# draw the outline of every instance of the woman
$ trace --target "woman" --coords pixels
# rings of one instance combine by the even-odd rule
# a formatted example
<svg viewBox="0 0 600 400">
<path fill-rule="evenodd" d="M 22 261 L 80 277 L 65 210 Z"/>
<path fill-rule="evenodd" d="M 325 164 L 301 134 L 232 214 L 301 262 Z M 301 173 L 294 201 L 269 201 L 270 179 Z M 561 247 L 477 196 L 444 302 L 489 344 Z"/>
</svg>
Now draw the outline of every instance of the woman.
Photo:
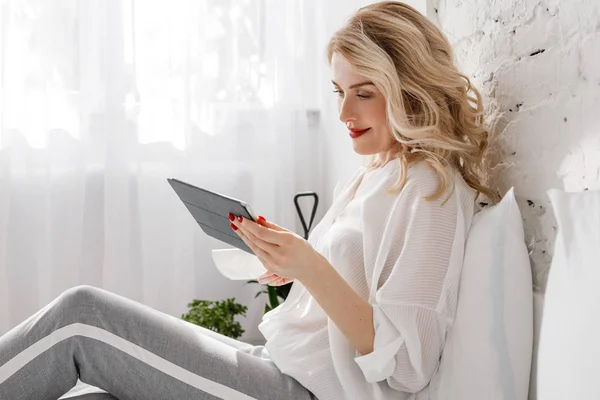
<svg viewBox="0 0 600 400">
<path fill-rule="evenodd" d="M 454 315 L 465 240 L 473 215 L 476 195 L 483 194 L 493 201 L 496 195 L 484 185 L 484 156 L 487 140 L 480 94 L 453 65 L 450 45 L 438 29 L 411 7 L 397 2 L 381 2 L 360 9 L 330 41 L 327 56 L 332 68 L 334 91 L 338 94 L 339 119 L 346 125 L 356 153 L 368 156 L 368 164 L 360 168 L 307 240 L 262 218 L 258 224 L 230 215 L 232 229 L 251 247 L 268 271 L 259 281 L 275 286 L 295 281 L 286 302 L 265 315 L 259 328 L 267 340 L 266 346 L 251 346 L 179 320 L 103 290 L 85 286 L 72 288 L 0 339 L 0 399 L 57 399 L 80 380 L 103 389 L 121 399 L 398 399 L 425 399 L 435 374 Z"/>
</svg>

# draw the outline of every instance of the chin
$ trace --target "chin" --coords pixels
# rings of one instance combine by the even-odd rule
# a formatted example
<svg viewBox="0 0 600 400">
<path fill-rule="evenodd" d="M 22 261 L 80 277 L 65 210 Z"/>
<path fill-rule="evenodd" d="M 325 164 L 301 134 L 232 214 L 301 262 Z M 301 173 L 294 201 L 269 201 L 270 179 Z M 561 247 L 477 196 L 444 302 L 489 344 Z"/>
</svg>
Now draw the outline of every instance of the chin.
<svg viewBox="0 0 600 400">
<path fill-rule="evenodd" d="M 354 148 L 355 153 L 365 156 L 378 154 L 379 152 L 378 150 L 370 148 L 365 148 L 364 146 L 356 145 Z"/>
<path fill-rule="evenodd" d="M 372 153 L 364 151 L 363 150 L 359 148 L 361 147 L 354 147 L 354 152 L 359 155 L 368 155 Z"/>
</svg>

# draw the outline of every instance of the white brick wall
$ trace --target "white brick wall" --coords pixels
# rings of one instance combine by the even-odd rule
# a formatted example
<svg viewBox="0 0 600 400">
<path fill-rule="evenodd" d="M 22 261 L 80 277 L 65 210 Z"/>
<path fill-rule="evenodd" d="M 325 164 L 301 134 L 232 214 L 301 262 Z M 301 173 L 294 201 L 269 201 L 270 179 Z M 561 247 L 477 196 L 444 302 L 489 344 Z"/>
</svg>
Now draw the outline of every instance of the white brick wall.
<svg viewBox="0 0 600 400">
<path fill-rule="evenodd" d="M 540 292 L 544 290 L 552 253 L 555 230 L 555 221 L 546 191 L 552 187 L 572 191 L 600 189 L 600 0 L 569 1 L 497 0 L 483 2 L 474 0 L 441 0 L 433 3 L 429 16 L 437 16 L 439 24 L 454 46 L 457 63 L 482 91 L 490 114 L 490 121 L 496 121 L 495 135 L 502 151 L 495 175 L 503 194 L 510 186 L 515 186 L 524 218 L 534 272 L 534 285 Z"/>
<path fill-rule="evenodd" d="M 495 178 L 503 194 L 514 185 L 524 220 L 526 235 L 529 244 L 536 292 L 544 292 L 553 250 L 556 225 L 547 194 L 548 189 L 557 188 L 569 191 L 594 190 L 600 189 L 600 0 L 563 1 L 557 0 L 492 0 L 488 1 L 466 0 L 428 0 L 428 16 L 437 22 L 453 44 L 458 65 L 482 91 L 489 113 L 489 120 L 495 122 L 494 137 L 500 148 L 500 159 L 495 170 Z M 530 398 L 535 399 L 535 383 Z M 536 321 L 540 318 L 539 306 Z"/>
</svg>

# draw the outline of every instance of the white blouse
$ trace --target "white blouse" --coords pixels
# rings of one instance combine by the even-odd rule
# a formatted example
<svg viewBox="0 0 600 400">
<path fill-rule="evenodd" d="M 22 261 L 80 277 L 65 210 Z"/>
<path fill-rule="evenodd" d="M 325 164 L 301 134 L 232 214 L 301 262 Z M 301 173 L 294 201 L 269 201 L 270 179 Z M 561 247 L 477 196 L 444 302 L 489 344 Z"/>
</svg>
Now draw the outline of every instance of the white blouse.
<svg viewBox="0 0 600 400">
<path fill-rule="evenodd" d="M 448 174 L 455 182 L 439 200 L 427 201 L 422 198 L 437 191 L 439 179 L 435 171 L 424 162 L 414 164 L 409 168 L 406 186 L 399 194 L 389 194 L 385 190 L 397 181 L 399 174 L 399 161 L 395 160 L 378 169 L 371 170 L 361 167 L 308 238 L 311 245 L 325 257 L 358 294 L 372 305 L 375 334 L 373 353 L 360 355 L 301 283 L 296 281 L 284 303 L 264 315 L 259 329 L 267 340 L 266 347 L 273 360 L 282 372 L 294 377 L 320 400 L 428 399 L 428 384 L 437 370 L 447 332 L 454 320 L 466 236 L 470 227 L 475 207 L 475 191 L 466 184 L 458 172 L 452 171 Z"/>
</svg>

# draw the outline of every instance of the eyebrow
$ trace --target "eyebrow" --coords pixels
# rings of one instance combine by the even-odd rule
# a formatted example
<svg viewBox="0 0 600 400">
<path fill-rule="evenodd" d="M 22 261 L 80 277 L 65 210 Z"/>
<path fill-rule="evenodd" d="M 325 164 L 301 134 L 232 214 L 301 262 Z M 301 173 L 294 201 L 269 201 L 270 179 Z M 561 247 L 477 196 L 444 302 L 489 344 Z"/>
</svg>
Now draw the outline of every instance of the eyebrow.
<svg viewBox="0 0 600 400">
<path fill-rule="evenodd" d="M 371 85 L 375 86 L 373 82 L 369 81 L 364 81 L 366 82 L 362 82 L 351 85 L 349 88 L 352 89 L 363 86 L 367 85 Z M 331 81 L 335 86 L 340 87 L 334 80 Z"/>
</svg>

